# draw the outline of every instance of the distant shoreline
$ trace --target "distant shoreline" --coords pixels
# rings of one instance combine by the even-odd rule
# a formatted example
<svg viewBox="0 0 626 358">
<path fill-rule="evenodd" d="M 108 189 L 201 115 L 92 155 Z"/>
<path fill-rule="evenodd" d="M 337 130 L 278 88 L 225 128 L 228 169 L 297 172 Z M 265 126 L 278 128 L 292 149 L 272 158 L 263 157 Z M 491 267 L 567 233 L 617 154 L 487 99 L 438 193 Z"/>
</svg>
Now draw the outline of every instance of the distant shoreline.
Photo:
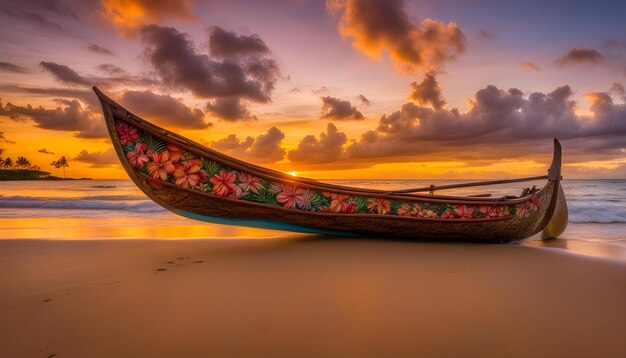
<svg viewBox="0 0 626 358">
<path fill-rule="evenodd" d="M 92 180 L 92 178 L 63 178 L 51 175 L 47 172 L 38 170 L 20 169 L 0 169 L 0 181 L 11 181 L 34 180 L 63 181 L 68 180 Z"/>
</svg>

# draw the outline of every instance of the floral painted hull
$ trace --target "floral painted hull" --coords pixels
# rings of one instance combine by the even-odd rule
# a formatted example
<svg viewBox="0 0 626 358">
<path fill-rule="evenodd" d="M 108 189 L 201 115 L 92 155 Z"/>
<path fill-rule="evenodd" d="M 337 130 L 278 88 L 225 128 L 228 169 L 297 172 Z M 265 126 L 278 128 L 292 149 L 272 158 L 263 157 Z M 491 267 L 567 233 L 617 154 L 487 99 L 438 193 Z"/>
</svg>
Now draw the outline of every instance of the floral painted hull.
<svg viewBox="0 0 626 358">
<path fill-rule="evenodd" d="M 538 212 L 548 201 L 548 190 L 542 190 L 524 200 L 509 203 L 451 200 L 447 202 L 435 196 L 432 200 L 378 194 L 354 195 L 346 191 L 317 189 L 297 181 L 272 180 L 243 169 L 234 169 L 217 160 L 213 160 L 186 149 L 182 145 L 151 134 L 121 120 L 116 120 L 113 125 L 116 135 L 123 150 L 125 163 L 154 186 L 159 183 L 182 188 L 186 190 L 237 201 L 253 203 L 295 211 L 314 213 L 327 213 L 366 216 L 382 216 L 451 221 L 479 221 L 527 218 Z"/>
</svg>

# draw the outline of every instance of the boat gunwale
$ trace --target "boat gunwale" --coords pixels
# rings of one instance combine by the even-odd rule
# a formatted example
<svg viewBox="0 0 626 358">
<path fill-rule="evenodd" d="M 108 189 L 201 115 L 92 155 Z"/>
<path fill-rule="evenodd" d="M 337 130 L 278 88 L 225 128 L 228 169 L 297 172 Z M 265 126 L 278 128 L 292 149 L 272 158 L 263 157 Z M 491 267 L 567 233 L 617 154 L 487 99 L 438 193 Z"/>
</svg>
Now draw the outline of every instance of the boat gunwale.
<svg viewBox="0 0 626 358">
<path fill-rule="evenodd" d="M 483 198 L 462 196 L 452 196 L 433 194 L 424 195 L 416 194 L 389 194 L 389 190 L 364 189 L 331 184 L 317 181 L 312 179 L 300 178 L 267 168 L 258 166 L 229 156 L 206 147 L 201 144 L 153 124 L 134 114 L 101 92 L 98 88 L 93 87 L 102 104 L 108 104 L 111 118 L 105 118 L 110 135 L 114 143 L 118 156 L 124 159 L 122 146 L 115 130 L 112 126 L 115 120 L 127 121 L 145 131 L 165 141 L 174 141 L 185 149 L 200 156 L 220 162 L 234 169 L 250 172 L 252 174 L 268 179 L 287 183 L 324 192 L 328 191 L 345 194 L 399 200 L 421 201 L 425 202 L 476 205 L 499 205 L 516 204 L 525 202 L 549 188 L 553 180 L 549 179 L 543 187 L 532 194 L 517 198 L 498 197 L 487 200 Z M 127 168 L 123 160 L 121 161 L 126 170 L 136 174 L 134 168 Z M 312 183 L 304 181 L 311 179 Z M 203 192 L 195 190 L 193 192 Z"/>
</svg>

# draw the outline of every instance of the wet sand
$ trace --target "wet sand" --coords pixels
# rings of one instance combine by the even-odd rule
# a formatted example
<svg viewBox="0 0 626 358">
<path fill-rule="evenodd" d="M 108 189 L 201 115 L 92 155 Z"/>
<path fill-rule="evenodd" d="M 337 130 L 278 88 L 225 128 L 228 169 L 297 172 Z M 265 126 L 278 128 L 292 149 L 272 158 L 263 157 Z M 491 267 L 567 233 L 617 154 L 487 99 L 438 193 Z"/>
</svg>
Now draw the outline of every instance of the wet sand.
<svg viewBox="0 0 626 358">
<path fill-rule="evenodd" d="M 626 352 L 626 265 L 624 261 L 590 258 L 557 250 L 526 246 L 471 244 L 441 244 L 372 240 L 355 240 L 311 236 L 299 238 L 250 240 L 100 240 L 82 241 L 0 240 L 0 357 L 260 357 L 431 356 L 448 357 L 623 357 Z"/>
</svg>

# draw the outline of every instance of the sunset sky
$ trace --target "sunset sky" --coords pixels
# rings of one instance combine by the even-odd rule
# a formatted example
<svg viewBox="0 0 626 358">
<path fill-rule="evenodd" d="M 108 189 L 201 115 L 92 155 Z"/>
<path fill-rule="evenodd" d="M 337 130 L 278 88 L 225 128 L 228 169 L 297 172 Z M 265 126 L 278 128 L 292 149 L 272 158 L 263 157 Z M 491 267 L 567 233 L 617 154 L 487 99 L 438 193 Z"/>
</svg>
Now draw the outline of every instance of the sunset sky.
<svg viewBox="0 0 626 358">
<path fill-rule="evenodd" d="M 49 163 L 62 155 L 70 159 L 68 177 L 127 178 L 113 151 L 91 85 L 95 85 L 135 113 L 155 123 L 225 153 L 261 165 L 314 178 L 501 178 L 545 173 L 551 157 L 553 136 L 563 140 L 565 178 L 626 178 L 626 1 L 567 1 L 335 0 L 247 1 L 209 0 L 182 1 L 114 0 L 3 0 L 0 4 L 0 144 L 5 158 L 23 155 L 47 171 L 60 175 Z"/>
</svg>

